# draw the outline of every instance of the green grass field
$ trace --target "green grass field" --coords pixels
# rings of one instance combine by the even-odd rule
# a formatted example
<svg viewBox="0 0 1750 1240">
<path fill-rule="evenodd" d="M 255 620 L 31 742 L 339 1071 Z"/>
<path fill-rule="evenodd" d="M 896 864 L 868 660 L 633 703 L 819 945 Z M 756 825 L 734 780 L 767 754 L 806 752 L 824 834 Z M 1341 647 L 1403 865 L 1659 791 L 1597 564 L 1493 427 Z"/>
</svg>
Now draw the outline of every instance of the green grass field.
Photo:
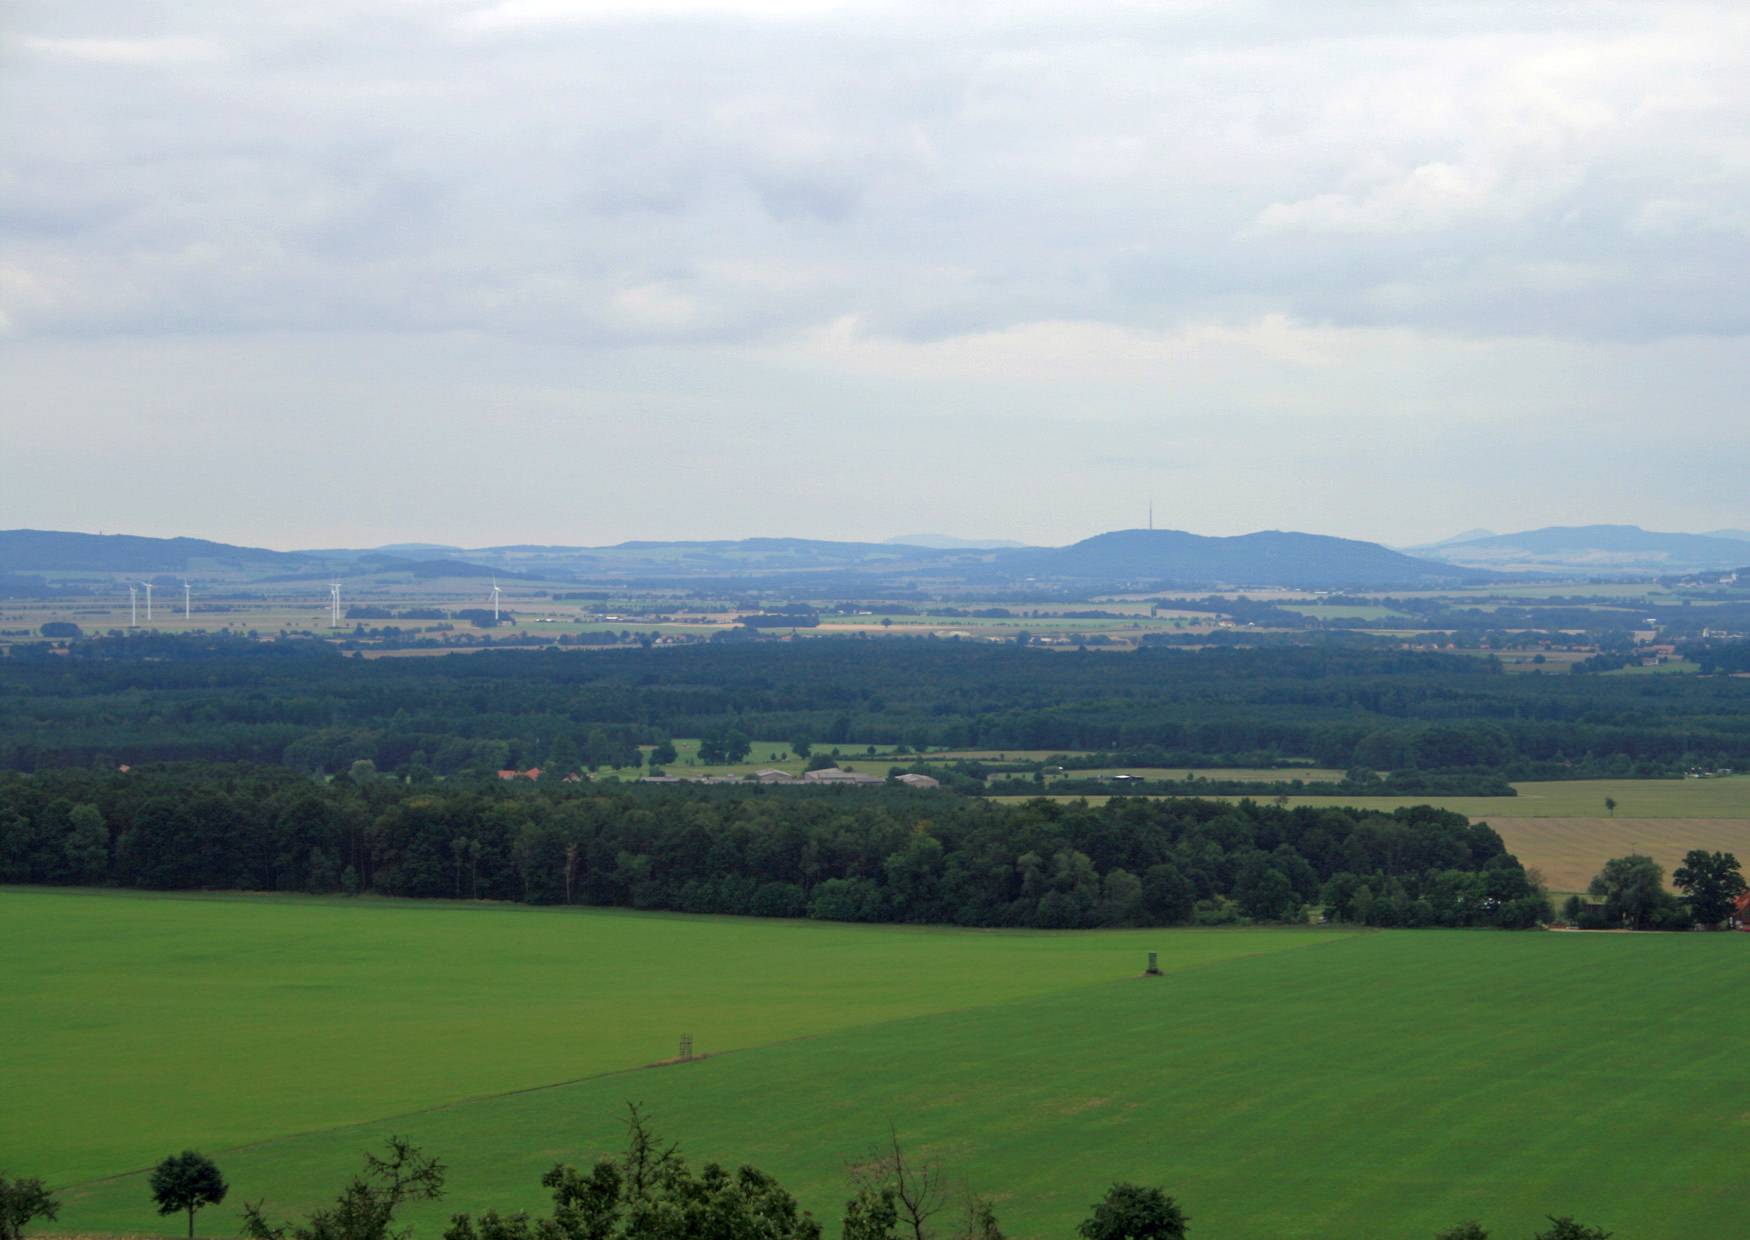
<svg viewBox="0 0 1750 1240">
<path fill-rule="evenodd" d="M 743 762 L 732 764 L 709 764 L 698 761 L 700 740 L 696 738 L 682 739 L 673 740 L 677 760 L 664 768 L 668 774 L 689 777 L 718 776 L 744 776 L 762 769 L 780 769 L 799 776 L 806 769 L 808 760 L 794 756 L 790 741 L 752 740 L 749 754 Z M 875 755 L 868 754 L 868 744 L 840 745 L 841 756 L 835 760 L 841 767 L 884 776 L 895 763 L 894 745 L 874 745 Z M 816 750 L 821 754 L 831 754 L 832 744 L 819 744 Z M 645 745 L 646 761 L 651 747 Z M 604 769 L 599 776 L 614 773 Z M 912 758 L 898 759 L 902 765 Z"/>
<path fill-rule="evenodd" d="M 451 1168 L 449 1197 L 408 1216 L 430 1237 L 452 1210 L 540 1206 L 539 1174 L 554 1160 L 581 1161 L 613 1149 L 625 1101 L 637 1099 L 694 1159 L 748 1160 L 778 1175 L 836 1233 L 846 1171 L 893 1123 L 908 1146 L 993 1198 L 1011 1236 L 1065 1236 L 1113 1179 L 1161 1183 L 1182 1199 L 1200 1237 L 1422 1237 L 1472 1215 L 1506 1238 L 1531 1234 L 1546 1212 L 1575 1212 L 1630 1240 L 1709 1240 L 1736 1232 L 1750 1201 L 1741 1171 L 1750 1070 L 1737 1037 L 1750 937 L 1286 930 L 1000 933 L 381 902 L 168 897 L 0 890 L 7 1002 L 0 1016 L 1 1167 L 50 1178 L 66 1200 L 59 1231 L 177 1235 L 181 1220 L 155 1217 L 139 1167 L 189 1145 L 215 1155 L 232 1183 L 231 1201 L 202 1215 L 203 1235 L 233 1235 L 239 1202 L 266 1197 L 270 1213 L 306 1209 L 337 1189 L 365 1149 L 397 1132 L 441 1155 Z M 656 1067 L 687 1031 L 708 1059 Z M 1146 949 L 1160 950 L 1168 977 L 1137 978 Z"/>
</svg>

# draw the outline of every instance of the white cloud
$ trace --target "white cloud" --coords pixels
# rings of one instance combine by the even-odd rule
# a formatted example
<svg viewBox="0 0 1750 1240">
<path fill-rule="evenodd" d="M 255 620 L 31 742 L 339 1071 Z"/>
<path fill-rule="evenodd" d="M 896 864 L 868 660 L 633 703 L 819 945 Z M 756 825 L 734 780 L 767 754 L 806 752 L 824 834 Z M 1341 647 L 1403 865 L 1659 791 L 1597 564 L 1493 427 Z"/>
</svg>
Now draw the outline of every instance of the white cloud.
<svg viewBox="0 0 1750 1240">
<path fill-rule="evenodd" d="M 472 32 L 500 32 L 630 21 L 671 21 L 688 19 L 773 20 L 816 18 L 848 9 L 848 0 L 498 0 L 473 7 L 453 19 L 457 29 Z"/>
<path fill-rule="evenodd" d="M 191 37 L 129 38 L 59 38 L 26 36 L 17 41 L 22 48 L 43 57 L 108 65 L 141 66 L 173 65 L 220 59 L 225 54 L 222 45 L 211 39 Z"/>
<path fill-rule="evenodd" d="M 1267 365 L 1299 370 L 1333 366 L 1349 351 L 1401 347 L 1406 333 L 1377 329 L 1312 328 L 1279 315 L 1270 315 L 1241 324 L 1196 323 L 1161 332 L 1095 322 L 1055 321 L 1023 323 L 999 330 L 918 341 L 869 334 L 855 318 L 844 318 L 805 334 L 797 343 L 771 349 L 773 356 L 796 356 L 816 366 L 857 373 L 911 379 L 983 379 L 1009 383 L 1128 383 L 1169 382 L 1190 374 L 1206 385 L 1213 374 Z"/>
</svg>

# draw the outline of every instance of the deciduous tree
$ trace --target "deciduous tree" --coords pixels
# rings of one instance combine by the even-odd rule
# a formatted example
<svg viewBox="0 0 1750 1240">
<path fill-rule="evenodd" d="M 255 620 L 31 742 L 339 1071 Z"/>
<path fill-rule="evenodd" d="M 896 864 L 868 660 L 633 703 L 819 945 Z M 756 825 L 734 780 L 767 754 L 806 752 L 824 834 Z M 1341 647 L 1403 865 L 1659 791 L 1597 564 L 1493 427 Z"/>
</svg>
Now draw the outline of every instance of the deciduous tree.
<svg viewBox="0 0 1750 1240">
<path fill-rule="evenodd" d="M 428 1157 L 402 1137 L 389 1138 L 386 1158 L 366 1153 L 364 1169 L 347 1184 L 331 1207 L 315 1211 L 304 1222 L 273 1225 L 262 1215 L 260 1202 L 246 1205 L 243 1234 L 251 1240 L 407 1240 L 412 1227 L 393 1229 L 395 1212 L 404 1201 L 441 1198 L 446 1168 L 435 1158 Z"/>
<path fill-rule="evenodd" d="M 1182 1240 L 1187 1235 L 1189 1219 L 1174 1200 L 1157 1187 L 1146 1187 L 1128 1183 L 1117 1183 L 1110 1188 L 1102 1201 L 1093 1206 L 1093 1214 L 1078 1227 L 1077 1232 L 1084 1240 Z"/>
<path fill-rule="evenodd" d="M 948 1202 L 948 1186 L 945 1171 L 933 1160 L 916 1158 L 907 1154 L 897 1136 L 896 1130 L 890 1125 L 888 1140 L 874 1150 L 866 1160 L 853 1169 L 853 1179 L 860 1189 L 860 1197 L 879 1200 L 890 1191 L 899 1231 L 915 1240 L 927 1240 L 932 1220 Z"/>
<path fill-rule="evenodd" d="M 658 1139 L 636 1106 L 629 1107 L 627 1148 L 623 1158 L 598 1162 L 588 1174 L 566 1165 L 555 1166 L 541 1181 L 553 1194 L 552 1218 L 532 1220 L 524 1211 L 507 1216 L 488 1211 L 477 1220 L 466 1214 L 455 1215 L 444 1240 L 674 1240 L 681 1237 L 710 1237 L 714 1240 L 820 1240 L 820 1227 L 774 1179 L 746 1165 L 733 1174 L 712 1163 L 695 1176 L 680 1157 L 677 1146 Z M 868 1233 L 857 1240 L 874 1240 L 883 1233 Z"/>
<path fill-rule="evenodd" d="M 166 1157 L 153 1170 L 149 1179 L 149 1186 L 160 1216 L 186 1211 L 189 1237 L 195 1236 L 195 1213 L 206 1205 L 222 1203 L 229 1189 L 216 1164 L 209 1157 L 192 1150 L 186 1150 L 179 1154 Z"/>
<path fill-rule="evenodd" d="M 1726 920 L 1734 910 L 1737 898 L 1745 892 L 1747 886 L 1738 860 L 1733 854 L 1716 851 L 1690 850 L 1673 874 L 1674 885 L 1684 892 L 1695 922 L 1707 926 L 1714 926 Z"/>
<path fill-rule="evenodd" d="M 52 1221 L 58 1216 L 59 1203 L 38 1178 L 30 1177 L 11 1178 L 0 1172 L 0 1240 L 19 1240 L 26 1225 L 37 1219 Z"/>
<path fill-rule="evenodd" d="M 1604 900 L 1607 917 L 1627 923 L 1634 929 L 1645 929 L 1666 894 L 1663 887 L 1664 871 L 1651 857 L 1639 854 L 1610 859 L 1589 885 L 1589 893 Z"/>
</svg>

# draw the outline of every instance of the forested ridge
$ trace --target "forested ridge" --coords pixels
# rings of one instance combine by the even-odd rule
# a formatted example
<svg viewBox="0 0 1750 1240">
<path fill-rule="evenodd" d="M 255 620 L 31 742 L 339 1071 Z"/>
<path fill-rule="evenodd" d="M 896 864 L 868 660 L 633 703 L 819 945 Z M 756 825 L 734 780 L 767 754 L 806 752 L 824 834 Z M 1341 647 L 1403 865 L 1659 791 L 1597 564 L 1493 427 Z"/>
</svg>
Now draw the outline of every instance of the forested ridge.
<svg viewBox="0 0 1750 1240">
<path fill-rule="evenodd" d="M 139 636 L 73 642 L 65 654 L 14 655 L 0 661 L 0 768 L 20 770 L 104 762 L 203 760 L 283 763 L 307 771 L 335 771 L 366 758 L 388 773 L 424 768 L 441 775 L 543 763 L 557 744 L 596 765 L 633 763 L 637 745 L 734 727 L 749 736 L 840 743 L 1009 749 L 1153 751 L 1172 763 L 1256 762 L 1294 756 L 1344 768 L 1505 770 L 1537 763 L 1656 775 L 1688 762 L 1740 766 L 1750 759 L 1750 682 L 1728 677 L 1621 677 L 1504 674 L 1491 658 L 1364 648 L 1341 640 L 1280 647 L 1061 653 L 956 641 L 843 639 L 590 653 L 541 650 L 382 660 L 351 659 L 320 641 Z"/>
<path fill-rule="evenodd" d="M 1307 906 L 1323 904 L 1332 917 L 1378 925 L 1530 925 L 1548 915 L 1547 903 L 1492 829 L 1426 806 L 1387 814 L 1194 800 L 1117 799 L 1103 806 L 1038 800 L 1015 806 L 905 788 L 682 788 L 642 785 L 414 784 L 372 777 L 318 781 L 275 766 L 183 764 L 112 773 L 77 769 L 0 775 L 0 882 L 359 893 L 582 904 L 834 920 L 1060 928 L 1305 919 Z"/>
</svg>

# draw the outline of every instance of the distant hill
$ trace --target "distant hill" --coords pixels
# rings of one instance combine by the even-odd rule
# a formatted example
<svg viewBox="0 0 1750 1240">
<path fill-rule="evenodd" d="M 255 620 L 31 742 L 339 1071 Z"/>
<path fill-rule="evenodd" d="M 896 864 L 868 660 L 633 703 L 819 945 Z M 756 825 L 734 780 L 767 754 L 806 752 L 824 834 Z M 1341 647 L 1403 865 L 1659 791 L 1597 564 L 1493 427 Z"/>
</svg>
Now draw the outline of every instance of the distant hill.
<svg viewBox="0 0 1750 1240">
<path fill-rule="evenodd" d="M 398 543 L 384 545 L 371 549 L 379 553 L 401 555 L 424 555 L 434 553 L 460 553 L 463 549 L 455 545 L 431 543 Z"/>
<path fill-rule="evenodd" d="M 163 538 L 19 529 L 0 532 L 0 572 L 45 571 L 148 574 L 152 573 L 283 572 L 315 564 L 304 554 L 238 546 L 189 537 Z"/>
<path fill-rule="evenodd" d="M 1474 567 L 1520 570 L 1564 571 L 1582 573 L 1634 573 L 1724 569 L 1741 565 L 1746 550 L 1742 539 L 1709 535 L 1649 531 L 1633 525 L 1591 525 L 1567 527 L 1550 527 L 1416 549 L 1428 557 Z"/>
<path fill-rule="evenodd" d="M 390 575 L 418 580 L 449 578 L 490 578 L 496 570 L 491 566 L 444 557 L 436 558 L 386 550 L 361 551 L 341 549 L 287 552 L 233 545 L 193 538 L 158 538 L 51 531 L 15 530 L 0 532 L 0 574 L 29 572 L 196 576 L 204 579 L 227 578 L 271 583 L 322 579 L 337 572 L 347 576 Z M 501 577 L 514 578 L 523 574 L 499 569 Z"/>
<path fill-rule="evenodd" d="M 1406 553 L 1414 553 L 1432 548 L 1447 546 L 1496 536 L 1496 531 L 1479 527 L 1471 529 L 1441 540 L 1416 547 L 1405 548 Z"/>
<path fill-rule="evenodd" d="M 729 587 L 752 581 L 837 592 L 957 585 L 968 588 L 1006 588 L 1056 582 L 1086 587 L 1103 584 L 1166 588 L 1281 586 L 1328 590 L 1451 585 L 1491 579 L 1492 573 L 1402 554 L 1376 544 L 1311 534 L 1273 531 L 1223 538 L 1160 529 L 1107 532 L 1064 548 L 958 546 L 937 548 L 908 543 L 867 543 L 785 538 L 679 541 L 630 541 L 602 548 L 526 544 L 464 550 L 451 555 L 422 554 L 416 548 L 277 552 L 193 539 L 160 539 L 28 531 L 0 532 L 0 573 L 67 571 L 138 574 L 171 573 L 290 585 L 340 574 L 347 579 L 517 578 L 558 582 L 708 582 Z"/>
<path fill-rule="evenodd" d="M 1012 540 L 994 539 L 980 540 L 959 538 L 940 534 L 913 534 L 893 537 L 883 540 L 885 545 L 911 546 L 942 550 L 1013 548 L 1024 548 L 1027 544 Z"/>
<path fill-rule="evenodd" d="M 1229 537 L 1209 537 L 1171 530 L 1124 530 L 1098 535 L 1061 549 L 1016 555 L 1003 563 L 1010 571 L 1023 570 L 1037 576 L 1147 583 L 1178 587 L 1215 586 L 1279 586 L 1306 589 L 1378 588 L 1450 585 L 1490 579 L 1492 574 L 1405 555 L 1374 543 L 1304 533 L 1269 531 Z"/>
<path fill-rule="evenodd" d="M 1722 529 L 1707 532 L 1707 537 L 1722 538 L 1744 541 L 1750 541 L 1750 530 L 1734 529 Z"/>
<path fill-rule="evenodd" d="M 881 572 L 933 564 L 958 553 L 914 546 L 792 538 L 761 537 L 736 540 L 634 540 L 603 547 L 516 545 L 474 549 L 463 553 L 471 560 L 530 573 L 591 578 L 643 579 L 719 577 L 742 575 L 766 577 L 776 574 L 847 570 Z"/>
</svg>

